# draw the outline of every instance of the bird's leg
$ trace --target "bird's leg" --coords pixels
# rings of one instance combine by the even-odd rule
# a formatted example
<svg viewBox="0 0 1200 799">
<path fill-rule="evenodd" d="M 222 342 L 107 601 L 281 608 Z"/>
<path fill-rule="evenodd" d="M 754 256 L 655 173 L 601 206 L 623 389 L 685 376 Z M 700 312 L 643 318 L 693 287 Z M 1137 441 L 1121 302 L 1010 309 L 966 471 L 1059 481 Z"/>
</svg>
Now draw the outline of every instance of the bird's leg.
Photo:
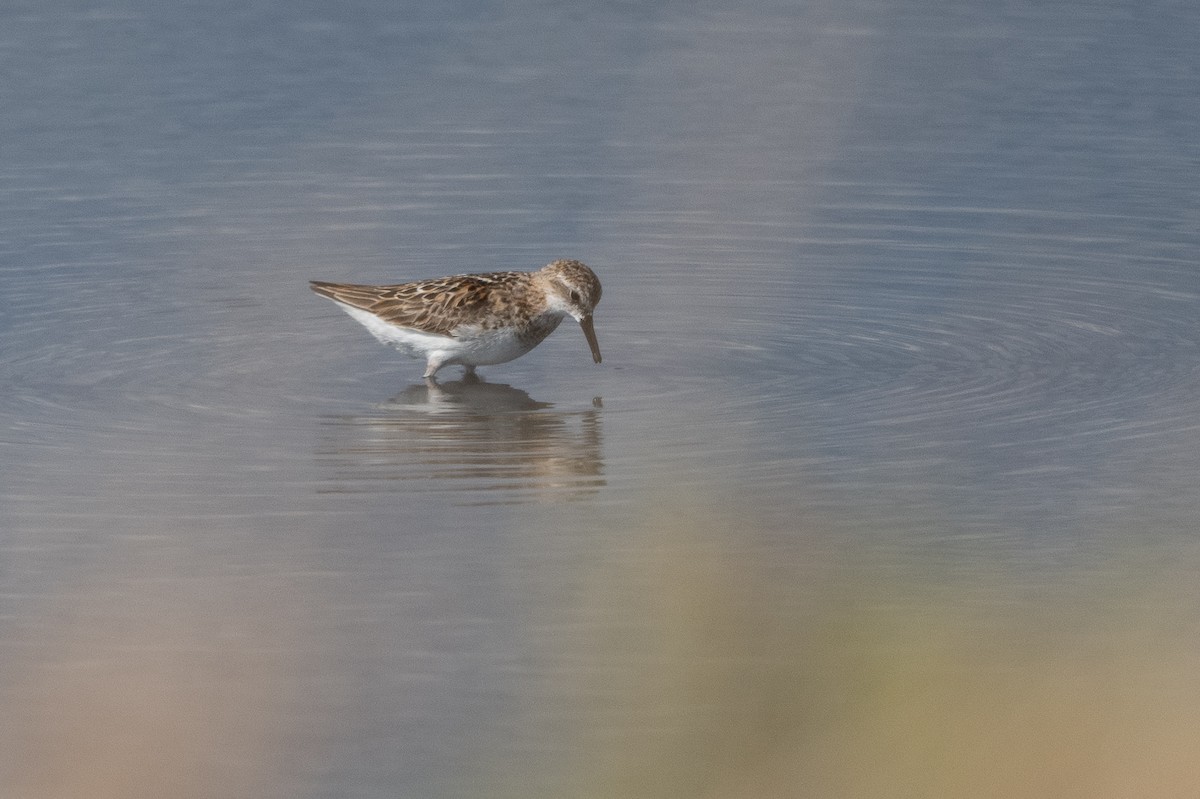
<svg viewBox="0 0 1200 799">
<path fill-rule="evenodd" d="M 423 376 L 425 379 L 433 379 L 436 373 L 445 363 L 447 353 L 436 351 L 429 354 L 427 361 L 427 367 Z"/>
</svg>

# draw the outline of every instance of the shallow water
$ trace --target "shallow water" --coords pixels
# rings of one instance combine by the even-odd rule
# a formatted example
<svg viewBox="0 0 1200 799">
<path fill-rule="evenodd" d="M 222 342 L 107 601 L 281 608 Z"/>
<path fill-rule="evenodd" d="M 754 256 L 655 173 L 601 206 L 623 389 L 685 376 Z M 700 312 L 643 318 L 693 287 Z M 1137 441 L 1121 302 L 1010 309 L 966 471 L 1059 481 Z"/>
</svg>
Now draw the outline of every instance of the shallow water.
<svg viewBox="0 0 1200 799">
<path fill-rule="evenodd" d="M 371 2 L 333 7 L 262 2 L 244 10 L 106 3 L 87 12 L 33 2 L 0 12 L 4 155 L 0 168 L 0 421 L 0 663 L 13 716 L 2 777 L 25 795 L 122 794 L 334 796 L 579 795 L 580 785 L 607 795 L 880 795 L 860 775 L 923 773 L 921 749 L 864 769 L 895 727 L 968 728 L 1002 708 L 1039 706 L 1056 719 L 1087 715 L 1065 680 L 1029 701 L 1026 682 L 1074 665 L 1154 718 L 1163 683 L 1190 708 L 1200 433 L 1200 201 L 1195 182 L 1198 13 L 1185 4 L 1034 7 L 927 3 L 662 7 L 468 3 L 418 10 Z M 438 387 L 307 288 L 307 279 L 392 282 L 464 271 L 534 268 L 560 256 L 586 260 L 605 284 L 595 323 L 605 363 L 593 366 L 582 333 L 568 323 L 529 355 L 465 384 L 451 368 Z M 1117 761 L 1085 740 L 1061 760 L 1089 774 L 1155 775 L 1167 793 L 1198 776 L 1138 757 Z M 1089 720 L 1090 729 L 1194 744 L 1185 726 L 1147 727 L 1118 716 Z M 928 704 L 915 703 L 920 666 L 965 677 Z M 925 795 L 970 795 L 988 769 L 966 765 L 959 781 L 922 782 Z M 1063 766 L 1024 761 L 1013 772 L 1035 784 Z M 948 711 L 982 689 L 995 706 Z M 954 746 L 930 732 L 925 757 Z M 98 739 L 74 767 L 62 755 Z M 790 761 L 824 766 L 781 777 Z"/>
</svg>

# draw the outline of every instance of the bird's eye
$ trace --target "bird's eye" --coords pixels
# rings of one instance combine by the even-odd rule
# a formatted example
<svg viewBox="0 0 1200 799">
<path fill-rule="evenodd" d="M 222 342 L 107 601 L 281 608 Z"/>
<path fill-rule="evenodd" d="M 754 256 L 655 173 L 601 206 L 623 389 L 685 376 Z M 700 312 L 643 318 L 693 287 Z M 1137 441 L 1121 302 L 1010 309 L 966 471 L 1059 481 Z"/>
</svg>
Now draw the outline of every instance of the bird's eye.
<svg viewBox="0 0 1200 799">
<path fill-rule="evenodd" d="M 570 294 L 570 298 L 571 302 L 577 305 L 581 303 L 581 299 L 579 293 L 576 291 L 572 291 Z"/>
</svg>

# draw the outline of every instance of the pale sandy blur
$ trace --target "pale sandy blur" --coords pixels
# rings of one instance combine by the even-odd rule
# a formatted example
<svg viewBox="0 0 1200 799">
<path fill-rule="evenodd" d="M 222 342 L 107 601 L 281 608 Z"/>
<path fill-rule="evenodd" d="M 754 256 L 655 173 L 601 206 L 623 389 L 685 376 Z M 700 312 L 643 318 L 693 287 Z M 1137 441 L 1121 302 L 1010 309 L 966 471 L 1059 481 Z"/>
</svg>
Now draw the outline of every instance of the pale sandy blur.
<svg viewBox="0 0 1200 799">
<path fill-rule="evenodd" d="M 1085 589 L 1023 588 L 1005 581 L 1002 563 L 993 574 L 960 579 L 891 574 L 878 560 L 822 556 L 817 534 L 810 562 L 799 567 L 746 549 L 753 522 L 673 508 L 625 535 L 578 583 L 577 604 L 537 616 L 551 647 L 545 682 L 528 698 L 526 723 L 557 732 L 544 763 L 493 763 L 471 794 L 518 796 L 758 797 L 1183 796 L 1200 791 L 1200 690 L 1194 589 L 1183 559 L 1165 571 L 1129 560 L 1104 564 L 1098 581 Z"/>
<path fill-rule="evenodd" d="M 173 564 L 134 563 L 100 570 L 67 597 L 42 611 L 28 635 L 8 644 L 18 668 L 8 674 L 0 690 L 5 719 L 0 737 L 0 795 L 13 799 L 80 797 L 281 797 L 279 777 L 311 754 L 302 743 L 306 732 L 287 721 L 296 697 L 297 679 L 306 662 L 295 650 L 294 597 L 278 587 L 231 586 L 213 574 Z"/>
<path fill-rule="evenodd" d="M 795 539 L 811 546 L 810 558 L 773 558 L 751 516 L 735 517 L 691 503 L 649 511 L 642 526 L 615 532 L 604 555 L 569 570 L 543 573 L 522 587 L 529 600 L 521 634 L 530 642 L 519 707 L 506 732 L 479 748 L 473 766 L 443 777 L 448 795 L 609 797 L 1146 796 L 1191 795 L 1200 785 L 1200 697 L 1194 592 L 1187 577 L 1188 552 L 1169 567 L 1126 560 L 1105 564 L 1088 590 L 1020 587 L 1005 578 L 1002 563 L 964 578 L 896 573 L 875 557 L 832 548 L 819 519 L 799 520 Z M 0 688 L 4 710 L 2 795 L 15 799 L 322 795 L 311 778 L 333 767 L 330 733 L 346 723 L 354 677 L 321 661 L 334 643 L 302 621 L 322 597 L 284 585 L 238 584 L 194 566 L 140 563 L 96 569 L 93 578 L 40 615 L 13 660 L 21 666 Z"/>
</svg>

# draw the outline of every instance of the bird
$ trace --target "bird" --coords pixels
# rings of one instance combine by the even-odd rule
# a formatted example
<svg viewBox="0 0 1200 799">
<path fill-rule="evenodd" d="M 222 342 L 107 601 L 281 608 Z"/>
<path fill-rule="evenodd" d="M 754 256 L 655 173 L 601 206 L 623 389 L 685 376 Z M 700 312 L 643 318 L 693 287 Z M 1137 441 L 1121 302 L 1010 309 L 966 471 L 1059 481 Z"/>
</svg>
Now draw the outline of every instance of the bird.
<svg viewBox="0 0 1200 799">
<path fill-rule="evenodd" d="M 596 364 L 603 361 L 593 326 L 593 312 L 602 295 L 601 282 L 590 268 L 578 260 L 555 260 L 539 270 L 463 274 L 392 285 L 371 285 L 310 281 L 312 291 L 335 302 L 342 310 L 366 327 L 377 340 L 410 356 L 426 360 L 424 379 L 433 382 L 438 371 L 447 365 L 462 365 L 467 375 L 473 377 L 476 366 L 505 363 L 526 354 L 545 339 L 568 315 L 580 324 Z"/>
</svg>

